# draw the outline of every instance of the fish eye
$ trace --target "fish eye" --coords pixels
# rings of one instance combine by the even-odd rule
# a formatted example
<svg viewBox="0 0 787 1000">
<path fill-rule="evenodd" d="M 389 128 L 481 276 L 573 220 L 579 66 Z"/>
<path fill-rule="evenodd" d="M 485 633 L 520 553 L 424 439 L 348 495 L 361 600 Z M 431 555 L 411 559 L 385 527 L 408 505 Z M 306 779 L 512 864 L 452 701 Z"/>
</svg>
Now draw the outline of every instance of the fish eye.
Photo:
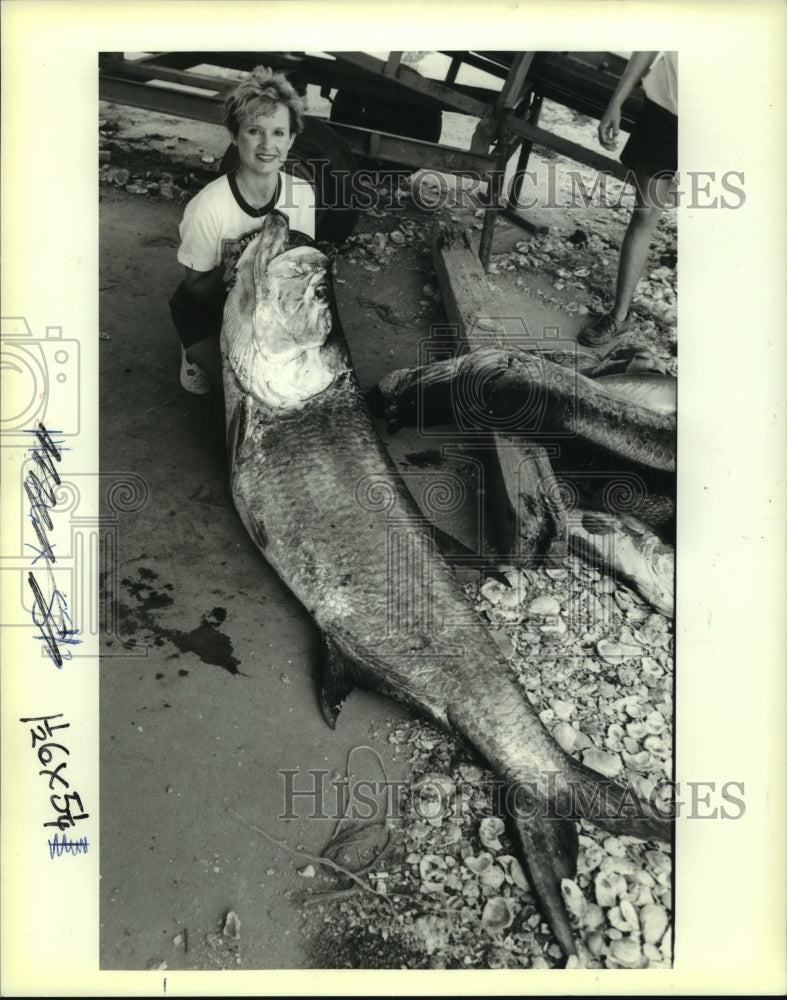
<svg viewBox="0 0 787 1000">
<path fill-rule="evenodd" d="M 315 300 L 321 303 L 329 302 L 329 292 L 327 284 L 319 284 L 314 291 L 314 296 Z"/>
</svg>

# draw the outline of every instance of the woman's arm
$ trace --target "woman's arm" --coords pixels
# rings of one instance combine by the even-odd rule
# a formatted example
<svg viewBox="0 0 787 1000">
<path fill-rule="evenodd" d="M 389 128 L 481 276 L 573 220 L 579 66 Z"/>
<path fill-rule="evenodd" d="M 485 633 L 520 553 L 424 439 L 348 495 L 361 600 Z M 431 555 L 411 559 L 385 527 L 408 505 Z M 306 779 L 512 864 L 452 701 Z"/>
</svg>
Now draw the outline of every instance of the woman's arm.
<svg viewBox="0 0 787 1000">
<path fill-rule="evenodd" d="M 223 276 L 224 270 L 221 265 L 211 270 L 204 272 L 185 267 L 185 284 L 188 291 L 196 300 L 203 301 L 217 297 L 223 288 Z"/>
<path fill-rule="evenodd" d="M 601 145 L 610 150 L 615 148 L 620 128 L 621 110 L 624 103 L 639 82 L 649 70 L 659 51 L 649 52 L 634 52 L 631 56 L 598 126 L 598 134 Z"/>
</svg>

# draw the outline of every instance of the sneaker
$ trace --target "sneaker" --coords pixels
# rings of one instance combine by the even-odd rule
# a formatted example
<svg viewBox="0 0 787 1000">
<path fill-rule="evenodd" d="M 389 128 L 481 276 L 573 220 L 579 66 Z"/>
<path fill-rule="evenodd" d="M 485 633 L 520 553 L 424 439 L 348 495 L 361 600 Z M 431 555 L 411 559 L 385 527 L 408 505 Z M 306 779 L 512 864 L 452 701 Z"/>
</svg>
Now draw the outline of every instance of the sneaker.
<svg viewBox="0 0 787 1000">
<path fill-rule="evenodd" d="M 188 360 L 186 356 L 186 350 L 181 344 L 181 354 L 180 383 L 185 390 L 193 394 L 202 395 L 209 393 L 211 387 L 207 374 L 195 363 Z"/>
<path fill-rule="evenodd" d="M 616 321 L 610 313 L 605 315 L 587 327 L 578 335 L 577 339 L 580 344 L 591 347 L 601 346 L 630 329 L 630 321 L 628 317 L 621 321 Z"/>
</svg>

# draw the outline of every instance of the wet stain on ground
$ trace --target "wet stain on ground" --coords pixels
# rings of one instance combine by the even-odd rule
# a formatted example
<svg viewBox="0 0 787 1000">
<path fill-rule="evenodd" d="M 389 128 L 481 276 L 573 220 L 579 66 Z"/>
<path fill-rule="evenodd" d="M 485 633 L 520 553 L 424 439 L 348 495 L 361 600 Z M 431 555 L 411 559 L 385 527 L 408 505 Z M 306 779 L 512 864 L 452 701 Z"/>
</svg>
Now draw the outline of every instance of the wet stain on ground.
<svg viewBox="0 0 787 1000">
<path fill-rule="evenodd" d="M 232 674 L 239 674 L 239 660 L 232 655 L 232 647 L 229 637 L 217 630 L 221 622 L 211 615 L 203 615 L 200 626 L 188 632 L 176 630 L 166 630 L 165 634 L 177 647 L 183 653 L 194 652 L 203 662 L 218 665 Z"/>
<path fill-rule="evenodd" d="M 193 652 L 206 664 L 218 666 L 234 675 L 243 673 L 239 670 L 240 661 L 233 654 L 233 648 L 229 637 L 219 630 L 228 615 L 224 607 L 215 607 L 208 613 L 203 615 L 199 626 L 189 631 L 163 626 L 153 616 L 152 611 L 174 604 L 173 598 L 167 593 L 161 593 L 173 589 L 171 584 L 164 584 L 158 591 L 151 585 L 157 578 L 157 573 L 141 566 L 138 570 L 139 581 L 124 578 L 121 582 L 129 594 L 137 600 L 137 606 L 133 608 L 119 602 L 117 608 L 121 634 L 134 635 L 135 639 L 125 642 L 127 646 L 136 646 L 147 641 L 161 647 L 168 640 L 180 651 L 171 658 L 175 658 L 181 653 Z M 178 676 L 188 676 L 188 670 L 178 670 Z M 137 632 L 148 633 L 147 637 L 136 638 Z"/>
<path fill-rule="evenodd" d="M 134 581 L 128 578 L 122 578 L 121 583 L 133 597 L 134 596 L 140 603 L 141 610 L 145 612 L 156 609 L 167 607 L 173 604 L 173 599 L 170 593 L 163 593 L 153 587 L 153 581 L 157 579 L 157 574 L 148 568 L 140 567 L 138 571 L 139 580 Z M 171 591 L 173 588 L 172 584 L 164 584 L 162 591 Z"/>
</svg>

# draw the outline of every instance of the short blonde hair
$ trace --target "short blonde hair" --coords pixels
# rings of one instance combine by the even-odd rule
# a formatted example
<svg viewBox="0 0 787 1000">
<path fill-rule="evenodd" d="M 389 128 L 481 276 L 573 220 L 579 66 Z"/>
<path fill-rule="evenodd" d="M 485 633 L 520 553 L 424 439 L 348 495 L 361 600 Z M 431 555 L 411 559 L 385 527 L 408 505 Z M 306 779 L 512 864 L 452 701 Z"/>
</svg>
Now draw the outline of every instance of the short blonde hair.
<svg viewBox="0 0 787 1000">
<path fill-rule="evenodd" d="M 303 101 L 283 74 L 275 73 L 265 66 L 258 66 L 253 69 L 247 79 L 240 84 L 228 97 L 225 103 L 225 123 L 233 138 L 237 138 L 242 122 L 247 118 L 260 114 L 267 115 L 273 113 L 277 105 L 283 105 L 289 110 L 290 130 L 293 135 L 301 132 L 303 128 Z"/>
</svg>

